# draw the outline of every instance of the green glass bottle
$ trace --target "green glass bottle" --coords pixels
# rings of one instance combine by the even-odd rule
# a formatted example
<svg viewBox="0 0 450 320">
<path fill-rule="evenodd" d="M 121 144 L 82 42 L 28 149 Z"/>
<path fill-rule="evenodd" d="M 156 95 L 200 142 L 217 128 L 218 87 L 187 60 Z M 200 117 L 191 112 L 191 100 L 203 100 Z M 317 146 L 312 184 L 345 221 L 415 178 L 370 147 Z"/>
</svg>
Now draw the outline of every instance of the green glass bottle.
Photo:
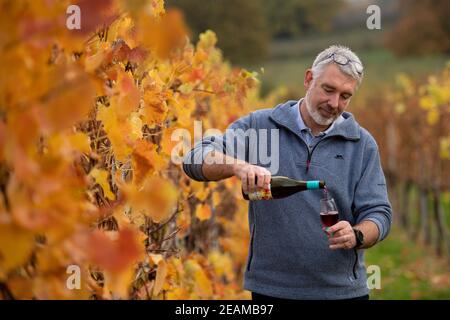
<svg viewBox="0 0 450 320">
<path fill-rule="evenodd" d="M 243 196 L 245 200 L 255 201 L 258 200 L 264 200 L 279 199 L 287 197 L 299 192 L 307 190 L 322 189 L 326 188 L 325 182 L 320 180 L 308 181 L 303 181 L 297 180 L 282 176 L 272 176 L 270 182 L 269 189 L 264 190 L 260 190 L 247 194 L 242 191 Z"/>
</svg>

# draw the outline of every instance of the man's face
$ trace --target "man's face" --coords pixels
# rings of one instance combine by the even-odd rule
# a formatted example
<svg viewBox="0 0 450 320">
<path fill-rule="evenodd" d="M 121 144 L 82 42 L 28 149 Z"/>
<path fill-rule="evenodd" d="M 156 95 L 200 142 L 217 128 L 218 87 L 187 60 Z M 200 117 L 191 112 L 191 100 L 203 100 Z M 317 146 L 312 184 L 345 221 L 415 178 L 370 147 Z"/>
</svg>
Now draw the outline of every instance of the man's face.
<svg viewBox="0 0 450 320">
<path fill-rule="evenodd" d="M 319 76 L 313 79 L 312 71 L 307 70 L 304 83 L 307 90 L 305 100 L 308 112 L 313 119 L 317 124 L 322 126 L 329 125 L 335 120 L 344 112 L 348 105 L 352 96 L 356 90 L 357 86 L 357 80 L 343 73 L 336 64 L 332 63 L 324 67 L 325 68 Z"/>
</svg>

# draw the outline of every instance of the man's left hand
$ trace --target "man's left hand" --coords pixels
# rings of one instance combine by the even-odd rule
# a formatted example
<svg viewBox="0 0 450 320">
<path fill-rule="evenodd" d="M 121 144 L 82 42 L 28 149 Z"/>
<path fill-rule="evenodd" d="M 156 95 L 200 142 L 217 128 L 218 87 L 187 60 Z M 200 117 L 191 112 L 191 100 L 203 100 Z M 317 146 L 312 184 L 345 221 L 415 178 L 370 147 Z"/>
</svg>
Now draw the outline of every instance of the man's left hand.
<svg viewBox="0 0 450 320">
<path fill-rule="evenodd" d="M 324 230 L 327 234 L 329 238 L 329 244 L 330 244 L 329 248 L 333 250 L 338 249 L 353 249 L 356 245 L 356 238 L 352 227 L 348 221 L 341 221 L 328 228 L 324 228 Z"/>
</svg>

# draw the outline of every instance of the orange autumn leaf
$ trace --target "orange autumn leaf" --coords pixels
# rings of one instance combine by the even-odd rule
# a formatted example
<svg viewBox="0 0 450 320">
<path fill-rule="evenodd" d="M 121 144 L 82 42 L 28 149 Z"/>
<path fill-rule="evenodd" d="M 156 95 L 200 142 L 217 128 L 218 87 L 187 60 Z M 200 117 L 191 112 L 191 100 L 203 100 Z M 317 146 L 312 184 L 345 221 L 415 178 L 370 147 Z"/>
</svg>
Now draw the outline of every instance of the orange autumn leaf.
<svg viewBox="0 0 450 320">
<path fill-rule="evenodd" d="M 133 182 L 137 185 L 141 185 L 141 184 L 147 176 L 152 175 L 155 171 L 158 172 L 162 170 L 167 165 L 167 161 L 166 161 L 156 152 L 157 146 L 145 140 L 138 140 L 134 145 L 132 156 Z"/>
<path fill-rule="evenodd" d="M 213 292 L 213 285 L 211 281 L 205 271 L 202 267 L 196 260 L 192 259 L 188 259 L 184 265 L 187 273 L 189 277 L 192 277 L 194 284 L 193 291 L 198 298 L 203 298 L 204 299 L 212 296 Z"/>
<path fill-rule="evenodd" d="M 166 261 L 162 258 L 162 255 L 158 254 L 159 255 L 152 254 L 150 256 L 153 261 L 154 264 L 157 265 L 157 271 L 155 281 L 153 288 L 153 296 L 157 296 L 161 290 L 163 286 L 168 272 L 167 265 Z"/>
<path fill-rule="evenodd" d="M 181 142 L 178 140 L 181 140 L 179 136 L 173 133 L 180 128 L 174 127 L 172 127 L 165 130 L 164 131 L 162 136 L 161 145 L 161 149 L 165 154 L 170 156 L 172 153 L 172 151 L 177 151 L 173 149 Z"/>
<path fill-rule="evenodd" d="M 148 48 L 155 52 L 158 57 L 163 59 L 168 57 L 173 49 L 182 47 L 186 42 L 186 38 L 188 34 L 186 25 L 185 25 L 182 13 L 178 10 L 174 9 L 168 9 L 165 14 L 160 17 L 151 17 L 144 10 L 139 16 L 137 22 L 141 43 Z"/>
<path fill-rule="evenodd" d="M 230 255 L 226 253 L 222 253 L 217 250 L 213 250 L 208 255 L 208 260 L 214 268 L 216 275 L 220 277 L 225 277 L 229 281 L 234 280 L 235 274 L 233 268 L 233 263 L 232 259 Z"/>
<path fill-rule="evenodd" d="M 216 191 L 212 193 L 212 204 L 214 208 L 218 207 L 222 200 L 221 194 L 218 192 Z"/>
<path fill-rule="evenodd" d="M 119 161 L 125 162 L 132 150 L 131 145 L 131 139 L 132 131 L 128 123 L 119 121 L 114 108 L 99 107 L 97 115 L 98 120 L 101 120 L 112 146 L 112 148 L 116 157 Z"/>
<path fill-rule="evenodd" d="M 93 106 L 94 96 L 95 92 L 93 83 L 87 75 L 83 73 L 77 68 L 72 68 L 61 71 L 65 74 L 65 78 L 52 88 L 41 100 L 41 109 L 39 114 L 39 118 L 41 125 L 46 131 L 53 132 L 68 128 L 87 117 L 89 112 Z"/>
<path fill-rule="evenodd" d="M 90 175 L 94 178 L 96 183 L 100 185 L 104 193 L 105 197 L 109 198 L 111 200 L 115 200 L 115 196 L 113 192 L 111 190 L 110 185 L 108 179 L 108 171 L 95 168 L 90 172 Z"/>
<path fill-rule="evenodd" d="M 198 219 L 202 221 L 205 220 L 210 219 L 212 214 L 210 206 L 207 204 L 199 204 L 196 209 L 195 214 Z"/>
<path fill-rule="evenodd" d="M 187 235 L 187 233 L 191 224 L 191 217 L 189 205 L 190 204 L 186 203 L 183 206 L 183 211 L 178 214 L 177 216 L 176 223 L 177 221 L 177 226 L 180 230 L 177 235 L 181 238 L 182 238 Z"/>
<path fill-rule="evenodd" d="M 106 234 L 100 231 L 96 231 L 91 234 L 87 246 L 88 256 L 93 263 L 104 270 L 105 284 L 105 290 L 104 294 L 106 298 L 128 298 L 128 293 L 132 282 L 136 263 L 143 258 L 145 250 L 144 244 L 142 238 L 136 230 L 129 227 L 122 227 L 115 235 L 111 234 Z M 111 292 L 112 296 L 108 296 Z"/>
<path fill-rule="evenodd" d="M 31 279 L 15 275 L 10 277 L 7 282 L 7 285 L 13 296 L 17 299 L 28 300 L 32 300 L 33 298 L 33 292 L 32 292 L 28 289 L 33 286 L 34 279 Z"/>
<path fill-rule="evenodd" d="M 95 52 L 88 52 L 86 58 L 85 56 L 84 64 L 86 72 L 91 73 L 95 71 L 98 68 L 102 66 L 106 65 L 110 63 L 112 59 L 112 52 L 110 48 L 107 43 L 102 43 Z"/>
<path fill-rule="evenodd" d="M 209 195 L 210 191 L 210 189 L 207 185 L 206 187 L 203 182 L 201 182 L 193 181 L 191 184 L 192 189 L 194 192 L 195 196 L 198 200 L 202 202 L 206 200 Z"/>
<path fill-rule="evenodd" d="M 129 299 L 129 292 L 134 275 L 134 269 L 130 268 L 120 273 L 113 273 L 109 271 L 105 271 L 104 276 L 104 285 L 103 298 L 108 299 Z"/>
<path fill-rule="evenodd" d="M 162 123 L 165 119 L 167 115 L 168 111 L 168 107 L 164 97 L 161 93 L 150 90 L 148 90 L 144 93 L 143 98 L 144 104 L 144 108 L 142 112 L 144 118 L 144 122 L 152 127 L 155 123 L 157 124 Z"/>
<path fill-rule="evenodd" d="M 135 85 L 132 76 L 124 72 L 119 72 L 116 89 L 118 96 L 114 96 L 111 100 L 111 105 L 115 108 L 118 119 L 121 121 L 125 120 L 131 113 L 136 110 L 139 105 L 140 95 L 139 91 Z"/>
<path fill-rule="evenodd" d="M 44 300 L 54 299 L 65 300 L 88 300 L 90 296 L 90 292 L 86 285 L 81 285 L 80 289 L 69 289 L 67 285 L 68 276 L 71 276 L 65 272 L 64 268 L 61 268 L 60 272 L 47 274 L 37 275 L 33 280 L 33 291 L 35 299 Z M 83 273 L 80 275 L 82 279 L 88 278 L 89 274 L 88 273 L 84 274 Z"/>
<path fill-rule="evenodd" d="M 168 218 L 174 212 L 177 201 L 178 193 L 174 185 L 168 180 L 158 176 L 151 176 L 144 181 L 142 187 L 138 188 L 135 184 L 128 184 L 120 186 L 133 210 L 132 209 L 132 214 L 137 214 L 142 212 L 155 222 L 158 223 Z"/>
<path fill-rule="evenodd" d="M 98 230 L 94 231 L 89 237 L 86 249 L 90 260 L 101 268 L 114 274 L 119 274 L 125 272 L 134 266 L 137 261 L 142 258 L 144 251 L 143 243 L 139 241 L 140 238 L 137 231 L 128 227 L 124 227 L 118 232 L 118 236 L 116 240 L 112 240 L 109 236 Z"/>
<path fill-rule="evenodd" d="M 11 270 L 25 263 L 30 256 L 34 245 L 34 237 L 33 233 L 22 229 L 10 223 L 0 223 L 0 280 Z"/>
<path fill-rule="evenodd" d="M 198 295 L 205 298 L 210 297 L 213 295 L 213 285 L 211 281 L 208 277 L 203 269 L 199 269 L 199 270 L 195 272 L 195 278 L 194 276 L 195 281 Z"/>
<path fill-rule="evenodd" d="M 85 134 L 81 132 L 77 132 L 70 135 L 57 133 L 50 136 L 47 142 L 48 146 L 46 151 L 50 154 L 59 154 L 64 157 L 76 156 L 77 153 L 86 153 L 86 154 L 90 152 L 90 141 L 89 137 Z"/>
</svg>

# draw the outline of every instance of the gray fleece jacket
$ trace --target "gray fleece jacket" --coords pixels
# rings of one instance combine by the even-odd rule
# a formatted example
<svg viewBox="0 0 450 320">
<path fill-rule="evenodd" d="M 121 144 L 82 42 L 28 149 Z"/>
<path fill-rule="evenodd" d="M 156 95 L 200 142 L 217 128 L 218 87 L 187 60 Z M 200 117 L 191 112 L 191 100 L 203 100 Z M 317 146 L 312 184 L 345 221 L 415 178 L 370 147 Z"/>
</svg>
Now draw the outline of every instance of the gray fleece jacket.
<svg viewBox="0 0 450 320">
<path fill-rule="evenodd" d="M 392 210 L 388 198 L 385 178 L 381 166 L 377 144 L 369 132 L 358 125 L 351 113 L 345 112 L 341 115 L 345 120 L 334 126 L 321 141 L 310 149 L 299 133 L 297 120 L 292 115 L 292 108 L 296 107 L 297 101 L 288 101 L 273 108 L 258 110 L 235 121 L 223 136 L 210 136 L 197 143 L 184 159 L 183 170 L 193 180 L 206 181 L 201 169 L 204 156 L 213 149 L 231 156 L 268 168 L 272 175 L 281 175 L 300 180 L 324 180 L 339 209 L 340 220 L 346 220 L 355 225 L 365 220 L 373 221 L 377 225 L 380 235 L 378 241 L 383 240 L 389 232 L 392 220 Z M 262 294 L 286 299 L 346 299 L 365 295 L 369 292 L 364 261 L 364 250 L 330 250 L 327 237 L 322 229 L 319 215 L 322 190 L 311 190 L 298 193 L 284 199 L 249 202 L 250 246 L 244 282 L 245 289 Z M 229 132 L 257 129 L 250 134 L 229 136 Z M 265 145 L 271 161 L 261 155 L 261 148 Z M 244 147 L 245 153 L 239 152 L 239 145 Z"/>
</svg>

